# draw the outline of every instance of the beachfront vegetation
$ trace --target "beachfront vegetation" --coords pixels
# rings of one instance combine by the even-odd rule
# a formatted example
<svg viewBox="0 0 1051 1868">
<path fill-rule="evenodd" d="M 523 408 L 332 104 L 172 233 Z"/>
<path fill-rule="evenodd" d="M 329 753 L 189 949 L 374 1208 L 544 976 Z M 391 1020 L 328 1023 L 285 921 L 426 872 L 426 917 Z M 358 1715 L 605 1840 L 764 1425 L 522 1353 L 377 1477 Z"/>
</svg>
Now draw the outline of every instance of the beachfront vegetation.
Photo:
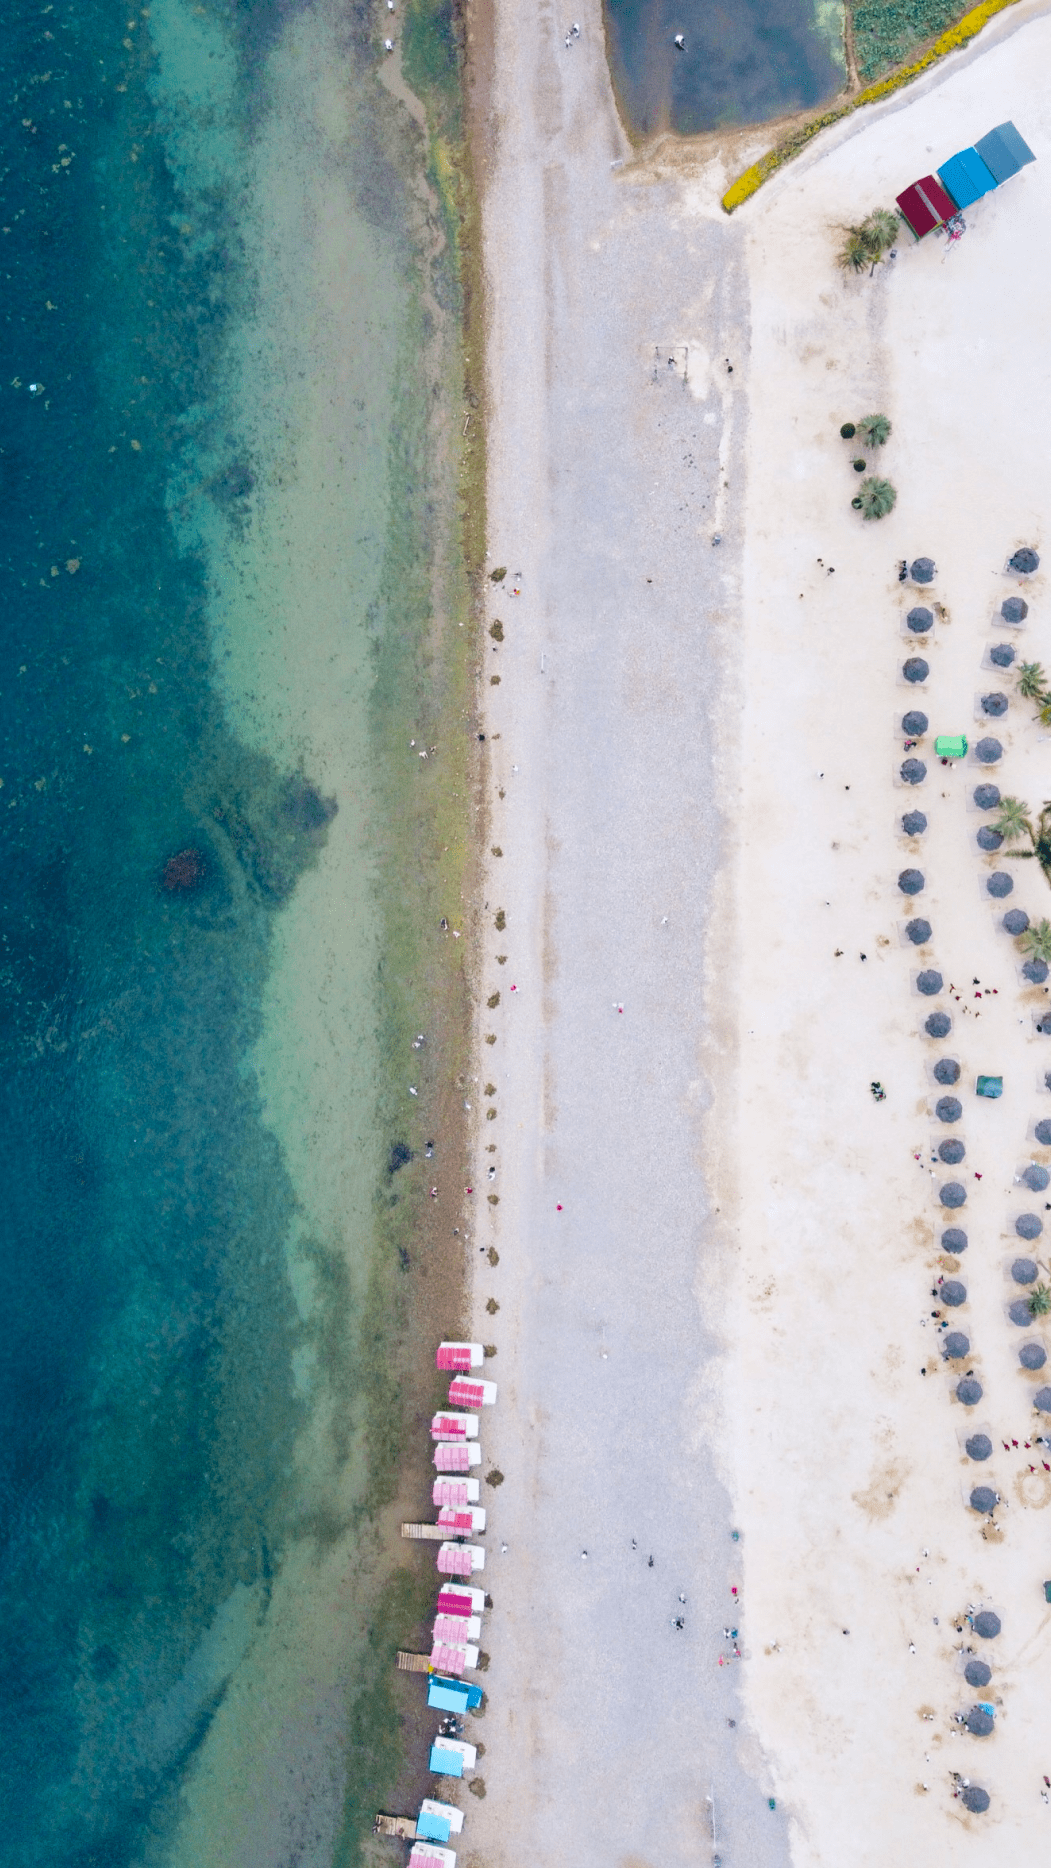
<svg viewBox="0 0 1051 1868">
<path fill-rule="evenodd" d="M 1019 949 L 1029 958 L 1041 961 L 1051 967 L 1051 922 L 1046 917 L 1030 925 L 1018 938 Z"/>
<path fill-rule="evenodd" d="M 1045 1316 L 1051 1313 L 1051 1287 L 1041 1281 L 1033 1290 L 1028 1299 L 1028 1305 L 1031 1316 L 1036 1317 Z"/>
<path fill-rule="evenodd" d="M 857 434 L 863 445 L 872 448 L 884 446 L 892 433 L 892 424 L 887 416 L 880 414 L 863 418 L 857 425 Z"/>
<path fill-rule="evenodd" d="M 871 274 L 884 255 L 893 245 L 898 235 L 900 224 L 897 214 L 889 210 L 875 208 L 859 223 L 843 227 L 841 231 L 844 237 L 836 256 L 837 264 L 842 271 L 858 274 L 867 268 Z"/>
<path fill-rule="evenodd" d="M 1002 799 L 994 827 L 1003 836 L 1005 843 L 1018 842 L 1023 836 L 1029 839 L 1030 848 L 1004 851 L 1007 856 L 1022 859 L 1036 859 L 1047 881 L 1051 886 L 1051 800 L 1044 802 L 1034 827 L 1028 805 L 1013 797 Z"/>
<path fill-rule="evenodd" d="M 859 494 L 851 501 L 852 506 L 861 513 L 864 520 L 877 520 L 890 513 L 896 503 L 897 495 L 895 487 L 888 480 L 877 477 L 870 477 L 862 482 Z"/>
<path fill-rule="evenodd" d="M 993 828 L 1006 842 L 1016 841 L 1027 834 L 1031 839 L 1033 835 L 1028 804 L 1012 796 L 1002 798 Z"/>
<path fill-rule="evenodd" d="M 1017 674 L 1018 691 L 1022 698 L 1043 700 L 1047 690 L 1047 681 L 1040 662 L 1023 662 L 1019 667 Z"/>
<path fill-rule="evenodd" d="M 807 122 L 744 171 L 731 185 L 722 198 L 722 208 L 729 214 L 751 197 L 771 175 L 803 149 L 820 131 L 866 105 L 880 101 L 924 72 L 933 64 L 974 38 L 993 16 L 1013 4 L 1016 0 L 982 0 L 982 4 L 972 9 L 947 31 L 918 59 L 879 82 L 869 85 L 853 97 Z M 861 68 L 868 72 L 867 61 Z M 956 8 L 950 7 L 948 17 Z M 911 0 L 906 1 L 912 11 Z"/>
</svg>

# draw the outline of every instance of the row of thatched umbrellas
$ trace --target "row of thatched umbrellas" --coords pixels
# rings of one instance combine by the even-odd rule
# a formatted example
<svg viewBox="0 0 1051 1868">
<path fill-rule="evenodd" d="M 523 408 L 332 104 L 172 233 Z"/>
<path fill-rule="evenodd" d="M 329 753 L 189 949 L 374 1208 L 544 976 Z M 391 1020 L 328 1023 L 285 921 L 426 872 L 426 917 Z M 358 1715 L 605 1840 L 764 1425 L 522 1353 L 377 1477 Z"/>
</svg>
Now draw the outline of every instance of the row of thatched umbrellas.
<svg viewBox="0 0 1051 1868">
<path fill-rule="evenodd" d="M 943 1330 L 942 1355 L 947 1362 L 966 1362 L 971 1352 L 969 1335 L 939 1319 Z M 974 1736 L 986 1736 L 994 1730 L 994 1714 L 990 1705 L 978 1702 L 959 1720 Z M 904 714 L 901 723 L 907 755 L 928 731 L 928 716 L 915 707 Z M 933 1287 L 939 1305 L 955 1311 L 967 1302 L 966 1284 L 951 1277 Z M 956 1382 L 955 1397 L 965 1409 L 978 1405 L 984 1392 L 980 1381 L 969 1370 Z M 990 1485 L 975 1484 L 968 1497 L 971 1509 L 986 1517 L 994 1512 L 1000 1496 Z M 1000 1618 L 987 1608 L 969 1617 L 971 1628 L 981 1641 L 994 1639 L 1001 1631 Z M 910 902 L 924 893 L 926 879 L 920 868 L 907 867 L 898 874 L 898 890 Z M 950 1127 L 961 1119 L 964 1110 L 958 1096 L 943 1093 L 934 1105 L 938 1122 Z M 963 1675 L 971 1688 L 987 1688 L 993 1676 L 989 1663 L 973 1655 L 966 1662 Z M 935 624 L 934 610 L 919 603 L 905 617 L 908 632 L 925 637 Z M 962 1072 L 956 1059 L 944 1055 L 934 1064 L 934 1080 L 947 1091 L 956 1085 Z M 965 1808 L 978 1814 L 989 1808 L 989 1793 L 965 1780 L 957 1793 Z M 1019 1365 L 1028 1372 L 1039 1370 L 1047 1360 L 1043 1344 L 1030 1339 L 1019 1349 Z M 961 1181 L 947 1180 L 939 1190 L 940 1205 L 950 1211 L 964 1207 L 968 1195 Z M 947 1166 L 959 1165 L 965 1158 L 965 1144 L 950 1135 L 937 1144 L 936 1157 Z M 925 1019 L 924 1032 L 935 1042 L 946 1038 L 953 1027 L 950 1014 L 936 1009 Z M 979 764 L 995 766 L 1004 754 L 1001 742 L 989 734 L 972 749 Z M 936 998 L 945 989 L 942 975 L 936 968 L 924 968 L 915 980 L 920 995 Z M 954 1224 L 942 1230 L 942 1250 L 958 1259 L 968 1246 L 966 1231 Z M 1031 1286 L 1039 1275 L 1034 1259 L 1019 1255 L 1010 1268 L 1015 1286 Z M 994 871 L 985 881 L 990 899 L 1001 902 L 1013 892 L 1013 878 L 1005 871 Z M 1003 622 L 1016 627 L 1024 622 L 1029 609 L 1023 597 L 1011 596 L 1000 605 Z M 926 682 L 930 664 L 921 655 L 910 655 L 903 664 L 902 675 L 912 686 Z M 995 810 L 1002 800 L 998 786 L 988 781 L 977 784 L 973 801 L 981 811 Z M 978 1464 L 992 1456 L 990 1436 L 976 1431 L 965 1442 L 967 1457 Z M 918 914 L 905 923 L 906 939 L 922 947 L 932 939 L 931 923 Z M 992 690 L 980 698 L 983 716 L 998 720 L 1008 712 L 1008 696 Z M 923 759 L 908 755 L 900 767 L 901 780 L 909 786 L 921 784 L 928 774 Z M 1016 1235 L 1029 1242 L 1040 1235 L 1044 1224 L 1036 1213 L 1022 1213 L 1015 1221 Z M 1039 556 L 1028 546 L 1016 552 L 1007 567 L 1025 576 L 1038 568 Z M 1031 1192 L 1045 1191 L 1051 1179 L 1046 1169 L 1034 1161 L 1021 1176 Z M 934 582 L 936 567 L 931 559 L 919 558 L 908 567 L 913 583 L 927 585 Z M 912 809 L 901 816 L 903 834 L 916 838 L 927 829 L 925 813 Z M 1007 1307 L 1011 1323 L 1027 1328 L 1033 1320 L 1028 1300 L 1021 1296 Z M 976 836 L 979 848 L 988 854 L 998 850 L 1004 839 L 991 825 L 983 825 Z M 1006 932 L 1017 936 L 1029 926 L 1029 916 L 1015 907 L 1001 917 Z M 1007 642 L 993 645 L 989 659 L 996 668 L 1009 668 L 1015 660 L 1015 648 Z M 1035 984 L 1047 979 L 1047 964 L 1032 960 L 1022 971 Z M 1033 1395 L 1039 1412 L 1051 1414 L 1051 1385 Z M 1051 1119 L 1036 1123 L 1036 1140 L 1051 1147 Z"/>
</svg>

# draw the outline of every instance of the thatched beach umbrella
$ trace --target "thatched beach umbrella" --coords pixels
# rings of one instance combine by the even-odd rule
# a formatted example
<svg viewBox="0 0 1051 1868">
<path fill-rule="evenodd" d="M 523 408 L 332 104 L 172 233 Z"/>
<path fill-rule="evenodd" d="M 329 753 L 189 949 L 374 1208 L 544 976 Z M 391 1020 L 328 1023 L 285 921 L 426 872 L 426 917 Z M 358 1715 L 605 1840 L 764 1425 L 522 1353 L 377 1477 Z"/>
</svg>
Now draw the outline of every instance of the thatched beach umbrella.
<svg viewBox="0 0 1051 1868">
<path fill-rule="evenodd" d="M 964 1377 L 957 1384 L 955 1392 L 958 1400 L 967 1407 L 975 1406 L 981 1400 L 983 1393 L 982 1385 L 974 1377 Z"/>
<path fill-rule="evenodd" d="M 1035 1139 L 1042 1145 L 1051 1147 L 1051 1119 L 1044 1118 L 1038 1121 L 1035 1127 Z"/>
<path fill-rule="evenodd" d="M 926 776 L 926 767 L 923 761 L 911 756 L 903 762 L 900 768 L 900 776 L 905 784 L 914 785 L 922 782 Z"/>
<path fill-rule="evenodd" d="M 990 1799 L 989 1794 L 984 1788 L 974 1785 L 969 1785 L 961 1791 L 960 1800 L 968 1811 L 975 1813 L 984 1813 L 990 1806 Z"/>
<path fill-rule="evenodd" d="M 1033 1320 L 1027 1299 L 1019 1298 L 1011 1303 L 1008 1310 L 1008 1315 L 1011 1323 L 1018 1327 L 1029 1328 Z"/>
<path fill-rule="evenodd" d="M 913 581 L 919 584 L 928 584 L 933 581 L 936 569 L 934 561 L 928 557 L 920 557 L 913 561 L 910 567 L 910 575 Z"/>
<path fill-rule="evenodd" d="M 1033 1395 L 1033 1405 L 1039 1412 L 1051 1414 L 1051 1387 L 1044 1386 Z"/>
<path fill-rule="evenodd" d="M 923 1026 L 926 1034 L 933 1039 L 940 1040 L 947 1036 L 951 1029 L 952 1019 L 947 1013 L 940 1011 L 930 1013 Z"/>
<path fill-rule="evenodd" d="M 956 1256 L 960 1255 L 968 1248 L 968 1235 L 963 1229 L 956 1227 L 949 1227 L 943 1230 L 941 1237 L 941 1245 L 944 1252 Z"/>
<path fill-rule="evenodd" d="M 996 739 L 990 736 L 978 741 L 974 749 L 976 757 L 980 763 L 989 764 L 998 762 L 1002 757 L 1003 751 L 1002 744 Z"/>
<path fill-rule="evenodd" d="M 1021 574 L 1030 574 L 1036 571 L 1040 561 L 1039 556 L 1035 549 L 1028 547 L 1022 547 L 1015 551 L 1009 561 L 1009 569 Z"/>
<path fill-rule="evenodd" d="M 1031 1163 L 1025 1169 L 1021 1177 L 1024 1182 L 1030 1190 L 1037 1192 L 1045 1190 L 1051 1180 L 1051 1175 L 1046 1168 L 1035 1163 Z"/>
<path fill-rule="evenodd" d="M 901 822 L 904 835 L 913 836 L 922 834 L 927 829 L 927 819 L 924 813 L 920 811 L 912 811 L 903 814 Z"/>
<path fill-rule="evenodd" d="M 1038 1215 L 1030 1213 L 1023 1213 L 1016 1218 L 1015 1227 L 1016 1234 L 1023 1239 L 1032 1240 L 1040 1236 L 1043 1229 L 1043 1223 Z"/>
<path fill-rule="evenodd" d="M 1016 651 L 1013 645 L 1005 643 L 994 645 L 990 650 L 990 661 L 996 666 L 1005 668 L 1011 666 L 1016 657 Z"/>
<path fill-rule="evenodd" d="M 920 635 L 928 633 L 934 622 L 933 612 L 925 606 L 916 606 L 909 611 L 906 618 L 906 627 L 912 633 Z"/>
<path fill-rule="evenodd" d="M 958 1182 L 954 1181 L 946 1183 L 941 1187 L 939 1196 L 941 1204 L 947 1208 L 954 1209 L 962 1207 L 966 1202 L 967 1195 L 964 1187 Z"/>
<path fill-rule="evenodd" d="M 913 656 L 906 659 L 903 665 L 903 675 L 906 681 L 912 684 L 917 684 L 926 681 L 929 673 L 929 665 L 926 660 L 918 656 Z"/>
<path fill-rule="evenodd" d="M 991 1669 L 986 1662 L 976 1659 L 971 1659 L 967 1664 L 964 1671 L 964 1676 L 968 1684 L 976 1688 L 982 1688 L 988 1685 L 992 1677 Z M 988 1488 L 980 1488 L 984 1491 Z"/>
<path fill-rule="evenodd" d="M 933 1074 L 937 1083 L 948 1086 L 955 1084 L 959 1079 L 961 1073 L 959 1064 L 954 1058 L 946 1057 L 938 1060 L 934 1067 Z"/>
<path fill-rule="evenodd" d="M 969 1501 L 972 1509 L 985 1514 L 992 1512 L 999 1501 L 999 1496 L 992 1488 L 984 1486 L 974 1487 L 971 1492 Z M 986 1684 L 982 1682 L 972 1682 L 972 1684 Z M 985 1663 L 975 1663 L 981 1666 Z"/>
<path fill-rule="evenodd" d="M 1001 1631 L 1001 1620 L 992 1610 L 983 1610 L 976 1614 L 971 1625 L 975 1634 L 984 1639 L 991 1639 L 997 1637 Z"/>
<path fill-rule="evenodd" d="M 951 1138 L 943 1141 L 938 1145 L 937 1153 L 940 1160 L 947 1165 L 958 1165 L 965 1157 L 965 1144 L 957 1138 Z"/>
<path fill-rule="evenodd" d="M 981 704 L 983 713 L 989 717 L 996 718 L 1004 716 L 1008 709 L 1008 697 L 1001 692 L 990 692 L 982 697 Z"/>
<path fill-rule="evenodd" d="M 994 1718 L 980 1706 L 975 1706 L 967 1713 L 965 1722 L 968 1730 L 975 1736 L 982 1736 L 989 1735 L 994 1729 Z"/>
<path fill-rule="evenodd" d="M 992 1443 L 987 1435 L 979 1433 L 968 1438 L 965 1443 L 965 1448 L 968 1456 L 975 1462 L 983 1462 L 991 1457 L 992 1451 Z"/>
<path fill-rule="evenodd" d="M 956 1123 L 962 1116 L 962 1105 L 958 1099 L 949 1096 L 945 1096 L 938 1099 L 935 1109 L 935 1114 L 940 1121 L 947 1124 Z"/>
<path fill-rule="evenodd" d="M 898 874 L 898 887 L 901 892 L 909 896 L 914 896 L 922 892 L 925 886 L 925 879 L 923 873 L 915 868 L 907 868 Z"/>
<path fill-rule="evenodd" d="M 1020 1256 L 1014 1260 L 1011 1269 L 1011 1274 L 1013 1281 L 1020 1285 L 1027 1286 L 1035 1282 L 1038 1275 L 1038 1266 L 1032 1259 Z"/>
<path fill-rule="evenodd" d="M 1001 615 L 1004 621 L 1013 625 L 1021 624 L 1028 614 L 1028 604 L 1021 597 L 1012 597 L 1005 600 L 1001 606 Z"/>
<path fill-rule="evenodd" d="M 991 873 L 986 882 L 987 892 L 995 898 L 1001 899 L 1009 895 L 1013 891 L 1014 883 L 1013 877 L 1006 872 L 997 872 Z"/>
<path fill-rule="evenodd" d="M 906 925 L 905 931 L 908 941 L 916 946 L 926 944 L 931 940 L 932 930 L 930 922 L 921 916 L 910 920 Z"/>
<path fill-rule="evenodd" d="M 1034 1341 L 1022 1345 L 1019 1354 L 1019 1362 L 1023 1368 L 1034 1372 L 1043 1367 L 1047 1360 L 1046 1351 L 1040 1343 Z"/>
<path fill-rule="evenodd" d="M 984 825 L 976 833 L 976 840 L 979 848 L 986 852 L 994 852 L 1002 846 L 1003 840 L 1003 835 L 990 826 Z"/>
<path fill-rule="evenodd" d="M 902 730 L 906 736 L 915 738 L 921 736 L 927 732 L 929 723 L 927 715 L 920 710 L 910 710 L 902 717 Z"/>
<path fill-rule="evenodd" d="M 969 1353 L 970 1345 L 969 1339 L 965 1333 L 957 1331 L 950 1331 L 944 1335 L 942 1342 L 943 1353 L 946 1359 L 957 1360 L 966 1358 Z"/>
<path fill-rule="evenodd" d="M 918 992 L 924 996 L 936 996 L 943 988 L 943 976 L 936 969 L 928 969 L 919 973 L 916 983 Z M 948 1028 L 943 1029 L 940 1025 L 937 1031 L 930 1030 L 931 1021 L 927 1020 L 927 1027 L 931 1036 L 943 1036 Z"/>
<path fill-rule="evenodd" d="M 984 811 L 997 808 L 1001 801 L 1001 794 L 999 788 L 993 783 L 983 782 L 976 786 L 973 793 L 973 800 L 977 808 Z"/>
<path fill-rule="evenodd" d="M 1016 908 L 1007 911 L 1002 918 L 1002 925 L 1009 934 L 1016 937 L 1025 931 L 1029 925 L 1029 916 L 1025 911 Z"/>
<path fill-rule="evenodd" d="M 1026 962 L 1021 969 L 1023 977 L 1033 984 L 1042 984 L 1048 979 L 1049 967 L 1045 961 L 1034 959 Z"/>
<path fill-rule="evenodd" d="M 960 1280 L 950 1279 L 944 1281 L 939 1288 L 939 1298 L 941 1303 L 947 1307 L 960 1307 L 965 1303 L 967 1295 L 966 1287 Z"/>
</svg>

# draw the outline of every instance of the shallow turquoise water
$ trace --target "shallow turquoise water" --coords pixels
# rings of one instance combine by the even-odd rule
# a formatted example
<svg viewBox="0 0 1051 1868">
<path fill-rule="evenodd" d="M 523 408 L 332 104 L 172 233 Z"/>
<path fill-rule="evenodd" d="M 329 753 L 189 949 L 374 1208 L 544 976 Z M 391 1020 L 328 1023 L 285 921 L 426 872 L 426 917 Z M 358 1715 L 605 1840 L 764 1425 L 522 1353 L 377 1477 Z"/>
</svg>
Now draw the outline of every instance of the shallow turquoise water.
<svg viewBox="0 0 1051 1868">
<path fill-rule="evenodd" d="M 373 1250 L 369 1204 L 383 1159 L 375 1127 L 377 918 L 370 907 L 368 705 L 388 618 L 380 601 L 395 360 L 413 301 L 403 182 L 382 139 L 368 13 L 273 5 L 134 8 L 90 0 L 9 15 L 0 45 L 4 318 L 0 532 L 4 601 L 0 622 L 0 1077 L 5 1115 L 0 1386 L 0 1861 L 53 1868 L 186 1858 L 179 1829 L 197 1807 L 216 1861 L 287 1862 L 298 1822 L 300 1862 L 332 1860 L 346 1779 L 341 1750 L 353 1681 L 314 1681 L 326 1709 L 301 1757 L 280 1722 L 281 1694 L 303 1683 L 272 1671 L 269 1620 L 319 1523 L 330 1546 L 349 1534 L 360 1472 L 339 1447 L 313 1451 L 314 1420 L 336 1382 L 353 1432 L 355 1273 Z M 313 153 L 339 171 L 348 233 L 337 268 L 310 347 L 277 314 L 305 303 L 274 269 L 295 265 L 299 230 L 268 221 L 266 165 L 278 163 L 292 39 L 305 113 L 325 71 L 357 99 Z M 308 895 L 314 924 L 323 928 L 336 869 L 358 958 L 324 1030 L 344 1043 L 338 1109 L 318 1088 L 317 1032 L 290 994 L 289 934 Z M 330 307 L 348 299 L 374 323 L 366 384 L 323 387 L 332 430 L 304 425 L 325 329 L 336 351 L 350 345 Z M 279 1817 L 243 1827 L 268 1765 L 263 1738 L 243 1738 L 233 1709 L 256 1693 L 266 1700 L 291 1778 Z M 274 544 L 299 523 L 286 482 L 314 516 L 307 560 Z M 298 1584 L 292 1639 L 312 1664 L 309 1588 Z M 241 1775 L 223 1785 L 221 1757 L 235 1747 Z M 202 1802 L 205 1764 L 223 1793 Z"/>
<path fill-rule="evenodd" d="M 822 102 L 844 87 L 845 61 L 842 47 L 843 9 L 837 0 L 604 0 L 610 51 L 617 90 L 633 131 L 647 135 L 666 128 L 687 136 L 727 125 L 757 123 Z M 685 49 L 676 49 L 674 38 L 681 33 Z"/>
</svg>

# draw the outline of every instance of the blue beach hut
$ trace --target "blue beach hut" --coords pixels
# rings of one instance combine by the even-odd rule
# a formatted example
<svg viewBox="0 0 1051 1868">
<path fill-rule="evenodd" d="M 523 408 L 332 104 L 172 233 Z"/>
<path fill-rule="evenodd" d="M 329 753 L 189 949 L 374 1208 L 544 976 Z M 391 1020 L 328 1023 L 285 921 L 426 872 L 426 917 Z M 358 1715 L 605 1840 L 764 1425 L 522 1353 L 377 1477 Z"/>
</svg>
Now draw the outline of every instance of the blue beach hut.
<svg viewBox="0 0 1051 1868">
<path fill-rule="evenodd" d="M 447 1819 L 423 1808 L 417 1818 L 416 1833 L 418 1839 L 433 1841 L 443 1845 L 449 1843 L 451 1832 L 450 1823 Z"/>
<path fill-rule="evenodd" d="M 464 1760 L 460 1752 L 433 1745 L 431 1749 L 429 1767 L 432 1773 L 439 1775 L 462 1777 L 464 1769 Z"/>
<path fill-rule="evenodd" d="M 429 1707 L 461 1714 L 480 1705 L 483 1697 L 482 1690 L 478 1687 L 453 1678 L 433 1674 L 428 1681 L 427 1703 Z"/>
<path fill-rule="evenodd" d="M 996 179 L 974 147 L 960 151 L 939 168 L 938 175 L 944 187 L 961 210 L 968 207 L 998 185 Z"/>
<path fill-rule="evenodd" d="M 1035 156 L 1013 124 L 1008 120 L 976 142 L 975 149 L 993 176 L 998 185 L 1018 172 L 1025 165 L 1036 160 Z"/>
</svg>

